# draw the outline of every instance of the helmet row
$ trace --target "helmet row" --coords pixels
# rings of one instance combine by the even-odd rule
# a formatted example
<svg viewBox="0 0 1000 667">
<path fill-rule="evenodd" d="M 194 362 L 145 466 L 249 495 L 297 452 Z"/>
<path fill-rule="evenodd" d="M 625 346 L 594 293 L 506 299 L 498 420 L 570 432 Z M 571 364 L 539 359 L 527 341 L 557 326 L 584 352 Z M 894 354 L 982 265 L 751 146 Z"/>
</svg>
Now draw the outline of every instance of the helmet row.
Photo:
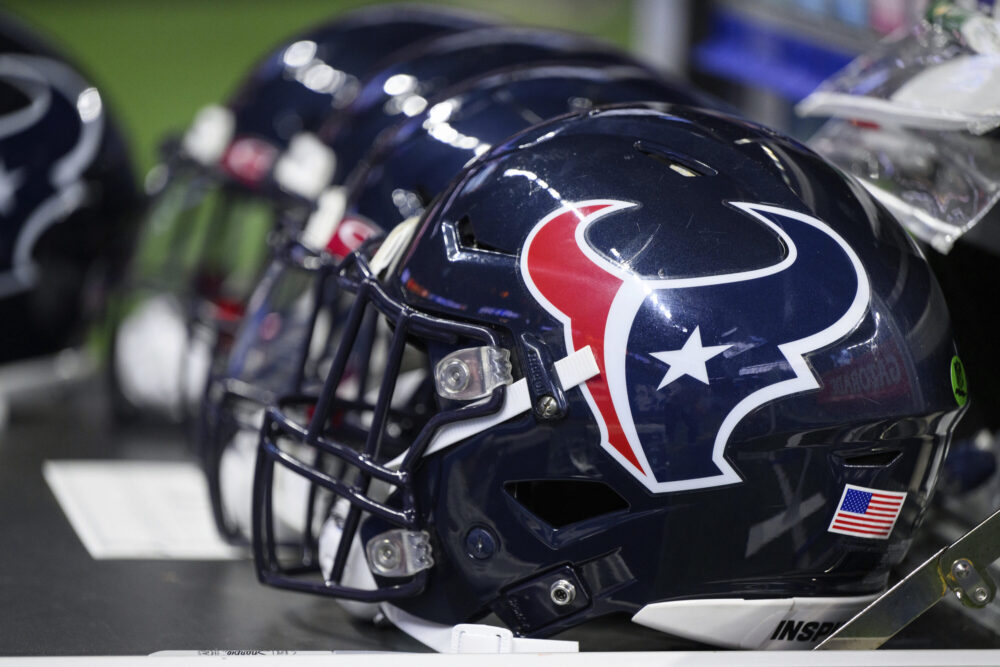
<svg viewBox="0 0 1000 667">
<path fill-rule="evenodd" d="M 667 633 L 724 646 L 794 648 L 818 643 L 885 587 L 922 517 L 962 404 L 952 388 L 956 358 L 946 308 L 927 262 L 893 218 L 861 188 L 799 143 L 732 115 L 721 104 L 602 43 L 554 31 L 502 26 L 478 16 L 399 7 L 360 10 L 291 40 L 259 63 L 227 104 L 203 110 L 146 181 L 153 193 L 123 294 L 118 301 L 114 364 L 119 392 L 134 406 L 187 416 L 195 433 L 220 530 L 229 540 L 252 544 L 259 578 L 270 585 L 335 597 L 353 616 L 383 617 L 437 650 L 570 650 L 575 643 L 541 639 L 612 613 Z M 506 627 L 479 624 L 491 613 Z"/>
</svg>

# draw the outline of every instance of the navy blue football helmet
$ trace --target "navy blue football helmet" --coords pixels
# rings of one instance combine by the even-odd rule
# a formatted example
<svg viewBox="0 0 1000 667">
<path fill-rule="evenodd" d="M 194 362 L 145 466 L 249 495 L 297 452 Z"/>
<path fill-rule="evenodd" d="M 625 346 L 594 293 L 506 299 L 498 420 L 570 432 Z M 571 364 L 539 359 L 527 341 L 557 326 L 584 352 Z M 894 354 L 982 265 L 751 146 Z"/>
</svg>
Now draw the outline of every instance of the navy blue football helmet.
<svg viewBox="0 0 1000 667">
<path fill-rule="evenodd" d="M 118 278 L 130 248 L 134 215 L 140 203 L 127 150 L 99 90 L 75 65 L 0 14 L 0 320 L 0 363 L 47 355 L 80 343 L 83 324 L 101 308 L 107 288 Z"/>
<path fill-rule="evenodd" d="M 383 242 L 370 241 L 342 262 L 315 257 L 318 290 L 353 295 L 323 367 L 326 377 L 317 401 L 283 397 L 264 415 L 254 481 L 253 542 L 259 579 L 272 585 L 379 607 L 387 619 L 438 650 L 453 650 L 468 639 L 498 648 L 558 650 L 556 643 L 523 644 L 607 614 L 629 614 L 634 622 L 672 634 L 734 647 L 807 647 L 824 638 L 886 586 L 890 568 L 901 561 L 926 508 L 952 429 L 961 413 L 949 382 L 954 349 L 946 305 L 924 258 L 893 218 L 862 189 L 796 141 L 724 114 L 664 105 L 608 107 L 542 123 L 494 147 L 462 172 L 415 224 L 398 226 Z M 303 543 L 290 545 L 276 529 L 281 517 L 280 475 L 309 488 Z M 508 628 L 474 625 L 493 612 Z"/>
<path fill-rule="evenodd" d="M 600 65 L 570 61 L 510 68 L 463 82 L 433 99 L 426 109 L 390 129 L 348 177 L 346 186 L 328 194 L 335 200 L 330 211 L 323 202 L 301 236 L 278 254 L 270 270 L 259 285 L 223 370 L 214 378 L 206 399 L 201 448 L 218 526 L 223 535 L 235 541 L 250 536 L 250 486 L 262 408 L 282 396 L 316 397 L 321 383 L 322 356 L 326 349 L 324 331 L 340 319 L 334 297 L 318 303 L 312 297 L 322 291 L 326 274 L 312 270 L 317 252 L 341 260 L 367 238 L 384 234 L 409 218 L 416 217 L 467 163 L 507 137 L 541 120 L 599 105 L 636 100 L 712 102 L 690 88 L 651 77 L 645 70 L 627 65 Z M 294 504 L 290 500 L 283 508 L 286 516 Z M 301 525 L 301 513 L 291 521 Z"/>
<path fill-rule="evenodd" d="M 486 25 L 481 18 L 450 10 L 395 6 L 359 10 L 289 40 L 256 65 L 225 106 L 203 108 L 181 140 L 167 143 L 165 159 L 146 179 L 155 196 L 145 221 L 131 276 L 132 290 L 122 305 L 116 347 L 115 378 L 128 403 L 177 415 L 200 399 L 212 346 L 225 345 L 244 308 L 247 297 L 269 255 L 267 238 L 281 227 L 284 212 L 308 205 L 325 183 L 333 166 L 327 149 L 296 134 L 316 131 L 324 119 L 351 103 L 374 66 L 396 50 L 431 36 Z"/>
</svg>

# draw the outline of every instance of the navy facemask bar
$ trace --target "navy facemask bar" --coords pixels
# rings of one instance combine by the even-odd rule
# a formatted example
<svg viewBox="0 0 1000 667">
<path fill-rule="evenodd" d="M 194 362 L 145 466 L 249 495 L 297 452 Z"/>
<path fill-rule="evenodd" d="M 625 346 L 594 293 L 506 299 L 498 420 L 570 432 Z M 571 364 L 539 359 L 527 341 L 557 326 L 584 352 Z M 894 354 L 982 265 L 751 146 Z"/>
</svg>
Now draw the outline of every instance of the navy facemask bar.
<svg viewBox="0 0 1000 667">
<path fill-rule="evenodd" d="M 401 529 L 414 530 L 420 528 L 412 483 L 412 474 L 437 430 L 448 423 L 489 415 L 502 408 L 504 388 L 497 388 L 487 401 L 439 412 L 429 419 L 406 450 L 398 469 L 386 466 L 390 458 L 381 453 L 392 400 L 408 339 L 419 339 L 453 343 L 459 339 L 479 341 L 481 345 L 500 345 L 500 335 L 488 328 L 440 319 L 413 310 L 389 295 L 368 266 L 364 253 L 367 247 L 347 258 L 338 268 L 339 289 L 356 294 L 333 363 L 308 426 L 303 428 L 285 415 L 281 405 L 269 408 L 262 426 L 253 489 L 253 546 L 258 578 L 264 583 L 282 588 L 368 602 L 384 601 L 417 595 L 424 588 L 427 572 L 422 570 L 403 583 L 370 591 L 341 584 L 349 552 L 364 512 Z M 312 485 L 332 495 L 331 506 L 339 497 L 350 503 L 330 575 L 323 584 L 300 578 L 305 571 L 317 572 L 316 559 L 304 558 L 308 566 L 281 566 L 275 532 L 272 490 L 276 463 L 309 480 Z M 363 330 L 364 315 L 372 309 L 388 321 L 393 331 L 385 370 L 362 451 L 323 436 L 334 410 L 345 406 L 336 395 L 353 348 Z M 279 448 L 279 437 L 312 447 L 322 456 L 342 462 L 341 474 L 328 473 L 319 467 L 307 464 Z M 373 479 L 395 487 L 400 508 L 372 498 L 369 492 Z M 304 545 L 315 544 L 311 517 L 308 517 Z M 314 507 L 315 493 L 310 494 L 310 508 Z M 349 474 L 357 474 L 352 482 L 345 481 Z"/>
<path fill-rule="evenodd" d="M 267 381 L 267 368 L 235 371 L 229 367 L 207 385 L 206 413 L 200 438 L 201 453 L 217 527 L 227 541 L 241 545 L 249 543 L 247 537 L 225 514 L 220 466 L 224 452 L 239 431 L 259 432 L 259 417 L 267 406 L 279 403 L 308 409 L 315 405 L 322 384 L 318 379 L 323 360 L 332 349 L 339 329 L 334 325 L 344 319 L 346 309 L 338 295 L 336 279 L 337 261 L 325 253 L 317 252 L 296 241 L 289 241 L 276 249 L 276 255 L 252 298 L 244 326 L 255 327 L 261 323 L 250 320 L 261 313 L 281 314 L 287 322 L 293 316 L 294 304 L 283 304 L 275 293 L 287 287 L 281 281 L 290 274 L 304 281 L 303 290 L 291 294 L 310 294 L 309 308 L 297 330 L 308 334 L 294 336 L 291 344 L 268 340 L 267 345 L 283 345 L 275 361 L 293 359 L 290 377 Z M 359 344 L 351 367 L 361 379 L 357 396 L 364 396 L 370 350 Z M 361 341 L 373 340 L 375 322 L 373 311 L 362 326 Z M 324 310 L 332 324 L 321 341 L 317 339 L 317 321 Z M 245 357 L 264 342 L 255 339 L 231 354 Z M 322 465 L 321 453 L 317 452 L 316 468 Z"/>
<path fill-rule="evenodd" d="M 306 386 L 306 370 L 312 339 L 311 335 L 299 338 L 290 352 L 294 355 L 292 380 L 283 388 L 265 388 L 241 378 L 230 377 L 218 378 L 208 384 L 207 402 L 211 410 L 202 439 L 202 456 L 217 526 L 226 539 L 237 544 L 247 542 L 240 531 L 229 523 L 223 513 L 222 491 L 220 487 L 220 466 L 222 455 L 232 435 L 239 429 L 256 430 L 260 427 L 245 418 L 250 412 L 261 411 L 280 399 L 306 404 L 315 403 L 316 393 L 310 394 Z M 323 295 L 337 264 L 331 258 L 308 249 L 296 242 L 290 241 L 277 249 L 274 261 L 258 287 L 265 300 L 276 289 L 284 271 L 290 268 L 311 275 L 310 288 L 313 294 L 306 330 L 313 333 L 320 312 L 325 305 Z"/>
</svg>

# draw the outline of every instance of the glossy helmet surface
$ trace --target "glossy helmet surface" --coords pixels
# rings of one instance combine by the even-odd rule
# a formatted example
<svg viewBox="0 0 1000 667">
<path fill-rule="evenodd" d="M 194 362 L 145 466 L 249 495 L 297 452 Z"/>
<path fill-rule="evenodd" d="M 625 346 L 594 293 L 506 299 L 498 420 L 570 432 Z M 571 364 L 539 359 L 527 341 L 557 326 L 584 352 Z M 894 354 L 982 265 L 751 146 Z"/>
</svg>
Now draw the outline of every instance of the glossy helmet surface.
<svg viewBox="0 0 1000 667">
<path fill-rule="evenodd" d="M 267 237 L 280 225 L 279 212 L 315 195 L 316 179 L 322 187 L 330 167 L 326 149 L 293 140 L 297 133 L 315 131 L 326 117 L 349 104 L 374 66 L 392 52 L 431 36 L 484 25 L 483 19 L 449 10 L 395 6 L 358 10 L 289 40 L 255 65 L 226 105 L 203 108 L 179 144 L 168 146 L 166 158 L 146 179 L 157 194 L 146 218 L 131 278 L 133 289 L 122 309 L 126 310 L 117 340 L 116 377 L 129 403 L 175 413 L 184 407 L 184 393 L 192 401 L 200 398 L 209 348 L 226 342 L 267 256 Z"/>
<path fill-rule="evenodd" d="M 132 218 L 139 204 L 127 148 L 96 86 L 72 63 L 0 13 L 0 320 L 0 363 L 49 354 L 80 342 L 81 325 L 103 301 L 104 291 L 118 277 L 132 240 Z"/>
<path fill-rule="evenodd" d="M 223 534 L 231 538 L 249 537 L 250 488 L 259 424 L 254 415 L 280 395 L 316 396 L 323 379 L 317 376 L 318 362 L 306 350 L 324 335 L 315 328 L 327 326 L 335 300 L 317 304 L 310 299 L 330 276 L 315 269 L 315 253 L 326 253 L 339 261 L 366 238 L 381 234 L 421 212 L 471 160 L 509 136 L 541 120 L 599 105 L 638 100 L 680 101 L 709 100 L 690 88 L 651 77 L 645 70 L 627 65 L 598 65 L 569 60 L 563 63 L 515 67 L 473 78 L 447 90 L 420 113 L 392 127 L 355 168 L 332 211 L 319 210 L 298 242 L 302 246 L 279 254 L 257 290 L 227 362 L 207 394 L 206 421 L 202 450 L 217 522 Z M 313 308 L 325 310 L 323 319 Z"/>
<path fill-rule="evenodd" d="M 383 132 L 398 122 L 419 114 L 448 87 L 492 71 L 533 63 L 562 60 L 587 61 L 595 65 L 624 65 L 645 69 L 650 78 L 658 75 L 621 49 L 586 36 L 548 29 L 519 27 L 487 27 L 443 36 L 413 45 L 399 52 L 364 84 L 346 113 L 329 119 L 320 130 L 320 138 L 335 151 L 337 166 L 332 182 L 341 183 L 357 162 L 375 146 Z M 709 99 L 688 88 L 689 101 Z"/>
<path fill-rule="evenodd" d="M 890 569 L 902 559 L 927 504 L 959 409 L 948 377 L 955 352 L 942 295 L 923 257 L 891 216 L 861 189 L 796 141 L 724 115 L 679 106 L 607 108 L 543 123 L 493 148 L 459 176 L 407 239 L 392 235 L 377 249 L 367 246 L 332 271 L 341 290 L 356 294 L 315 410 L 297 412 L 292 400 L 272 407 L 263 421 L 254 488 L 254 545 L 259 577 L 269 584 L 355 601 L 376 602 L 391 621 L 439 649 L 439 631 L 495 613 L 517 636 L 542 637 L 606 614 L 623 613 L 654 629 L 717 644 L 742 647 L 803 647 L 820 640 L 885 587 Z M 274 536 L 276 470 L 311 485 L 321 577 L 309 578 Z M 359 401 L 349 372 L 354 351 L 372 348 L 358 333 L 371 316 L 386 321 L 386 340 L 366 357 L 385 371 L 381 384 Z M 421 369 L 431 386 L 413 392 L 412 371 Z"/>
</svg>

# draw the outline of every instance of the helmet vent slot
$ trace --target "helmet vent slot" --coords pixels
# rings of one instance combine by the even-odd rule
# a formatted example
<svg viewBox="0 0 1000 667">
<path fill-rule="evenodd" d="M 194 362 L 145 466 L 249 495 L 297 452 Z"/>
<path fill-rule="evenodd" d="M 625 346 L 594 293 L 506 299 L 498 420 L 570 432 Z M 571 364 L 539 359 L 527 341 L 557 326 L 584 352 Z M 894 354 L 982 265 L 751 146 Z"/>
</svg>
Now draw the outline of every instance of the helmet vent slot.
<svg viewBox="0 0 1000 667">
<path fill-rule="evenodd" d="M 455 226 L 458 235 L 458 239 L 461 246 L 469 250 L 491 252 L 506 254 L 511 254 L 505 250 L 485 242 L 477 236 L 473 227 L 470 217 L 466 214 L 458 222 Z"/>
<path fill-rule="evenodd" d="M 603 482 L 569 479 L 567 480 L 536 480 L 509 482 L 504 486 L 505 491 L 526 510 L 554 528 L 559 528 L 629 508 L 628 502 L 609 486 Z"/>
<path fill-rule="evenodd" d="M 837 455 L 841 458 L 843 465 L 855 467 L 887 467 L 896 461 L 902 453 L 898 450 L 882 450 L 884 451 L 858 453 L 856 454 L 843 454 Z"/>
<path fill-rule="evenodd" d="M 686 177 L 713 176 L 718 174 L 717 170 L 706 164 L 691 157 L 680 154 L 662 146 L 650 142 L 638 141 L 634 143 L 634 148 L 644 155 L 668 166 L 671 170 L 680 175 Z"/>
</svg>

